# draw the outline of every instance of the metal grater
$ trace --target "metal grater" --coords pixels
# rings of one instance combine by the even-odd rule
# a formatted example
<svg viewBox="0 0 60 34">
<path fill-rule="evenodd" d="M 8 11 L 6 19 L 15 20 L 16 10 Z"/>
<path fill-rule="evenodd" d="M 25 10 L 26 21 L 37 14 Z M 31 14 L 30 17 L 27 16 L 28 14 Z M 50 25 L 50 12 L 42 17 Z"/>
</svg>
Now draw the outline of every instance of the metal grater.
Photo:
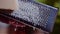
<svg viewBox="0 0 60 34">
<path fill-rule="evenodd" d="M 18 8 L 19 7 L 16 11 L 15 9 L 10 15 L 9 13 L 9 17 L 12 17 L 13 15 L 14 19 L 16 19 L 18 22 L 20 19 L 20 21 L 24 21 L 24 23 L 37 28 L 40 29 L 40 28 L 46 31 L 51 32 L 52 32 L 53 27 L 55 18 L 56 18 L 57 13 L 58 9 L 51 6 L 46 5 L 41 3 L 38 3 L 34 1 L 30 0 L 18 0 L 18 6 L 19 4 Z M 23 20 L 21 20 L 21 19 L 22 19 Z"/>
</svg>

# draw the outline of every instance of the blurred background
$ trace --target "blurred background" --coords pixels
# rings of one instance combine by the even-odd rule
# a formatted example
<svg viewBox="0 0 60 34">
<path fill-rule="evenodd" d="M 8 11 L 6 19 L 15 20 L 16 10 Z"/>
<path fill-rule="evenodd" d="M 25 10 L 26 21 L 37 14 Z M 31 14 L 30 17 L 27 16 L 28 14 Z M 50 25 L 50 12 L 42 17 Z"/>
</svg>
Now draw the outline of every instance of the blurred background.
<svg viewBox="0 0 60 34">
<path fill-rule="evenodd" d="M 51 6 L 59 8 L 59 9 L 56 21 L 55 20 L 55 24 L 52 34 L 60 34 L 60 0 L 37 0 L 35 1 L 40 2 Z"/>
</svg>

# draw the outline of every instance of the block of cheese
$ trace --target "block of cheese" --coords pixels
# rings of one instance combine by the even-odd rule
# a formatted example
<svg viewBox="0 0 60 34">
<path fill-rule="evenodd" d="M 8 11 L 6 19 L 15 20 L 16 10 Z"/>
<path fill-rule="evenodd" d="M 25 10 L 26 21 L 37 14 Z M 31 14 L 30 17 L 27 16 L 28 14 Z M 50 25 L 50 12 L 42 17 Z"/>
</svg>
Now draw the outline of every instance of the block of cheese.
<svg viewBox="0 0 60 34">
<path fill-rule="evenodd" d="M 0 9 L 9 9 L 14 10 L 18 8 L 18 4 L 17 0 L 0 0 Z"/>
</svg>

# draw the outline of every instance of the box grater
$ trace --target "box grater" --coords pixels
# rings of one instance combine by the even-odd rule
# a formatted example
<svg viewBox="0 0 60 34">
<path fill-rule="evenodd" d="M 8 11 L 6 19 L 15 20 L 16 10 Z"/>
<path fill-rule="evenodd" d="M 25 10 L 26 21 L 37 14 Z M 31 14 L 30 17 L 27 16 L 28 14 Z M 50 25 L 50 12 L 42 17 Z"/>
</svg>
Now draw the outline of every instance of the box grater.
<svg viewBox="0 0 60 34">
<path fill-rule="evenodd" d="M 18 6 L 19 4 L 18 8 L 19 7 L 18 9 L 13 11 L 14 12 L 7 13 L 9 12 L 4 13 L 3 10 L 1 13 L 0 11 L 0 15 L 6 16 L 7 18 L 15 20 L 19 22 L 21 21 L 25 22 L 23 24 L 33 27 L 38 28 L 36 29 L 40 29 L 40 28 L 46 31 L 51 32 L 52 32 L 53 27 L 55 19 L 56 19 L 58 9 L 54 7 L 41 3 L 36 2 L 31 0 L 18 0 Z"/>
</svg>

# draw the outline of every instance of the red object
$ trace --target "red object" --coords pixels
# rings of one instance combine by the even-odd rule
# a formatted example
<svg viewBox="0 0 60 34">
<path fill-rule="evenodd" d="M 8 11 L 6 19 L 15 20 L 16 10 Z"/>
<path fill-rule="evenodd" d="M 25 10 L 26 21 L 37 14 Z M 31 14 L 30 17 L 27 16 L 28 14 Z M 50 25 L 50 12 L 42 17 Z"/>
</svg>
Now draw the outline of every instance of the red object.
<svg viewBox="0 0 60 34">
<path fill-rule="evenodd" d="M 18 22 L 12 19 L 9 19 L 9 18 L 5 16 L 0 14 L 0 21 L 4 22 L 2 23 L 10 24 L 9 30 L 9 34 L 31 34 L 31 32 L 32 28 L 23 24 L 20 22 Z M 5 13 L 11 14 L 9 13 L 13 12 L 13 10 L 7 9 L 0 9 L 0 12 Z"/>
<path fill-rule="evenodd" d="M 0 16 L 0 21 L 4 22 L 2 23 L 10 24 L 9 30 L 10 28 L 9 32 L 12 34 L 30 34 L 32 29 L 32 28 L 28 26 L 28 27 L 25 25 L 21 23 L 14 20 L 12 20 L 1 15 Z"/>
<path fill-rule="evenodd" d="M 13 28 L 14 33 L 13 31 L 12 34 L 27 34 L 25 33 L 27 32 L 23 31 L 23 27 L 24 27 L 26 26 L 13 20 L 9 20 L 8 18 L 1 16 L 0 17 L 0 21 L 3 21 L 1 22 L 6 23 L 11 25 L 14 26 L 10 28 Z M 14 29 L 16 28 L 16 32 Z M 18 27 L 16 27 L 16 26 L 17 26 Z M 21 28 L 18 28 L 19 27 Z M 19 29 L 20 29 L 20 30 L 19 31 Z"/>
</svg>

